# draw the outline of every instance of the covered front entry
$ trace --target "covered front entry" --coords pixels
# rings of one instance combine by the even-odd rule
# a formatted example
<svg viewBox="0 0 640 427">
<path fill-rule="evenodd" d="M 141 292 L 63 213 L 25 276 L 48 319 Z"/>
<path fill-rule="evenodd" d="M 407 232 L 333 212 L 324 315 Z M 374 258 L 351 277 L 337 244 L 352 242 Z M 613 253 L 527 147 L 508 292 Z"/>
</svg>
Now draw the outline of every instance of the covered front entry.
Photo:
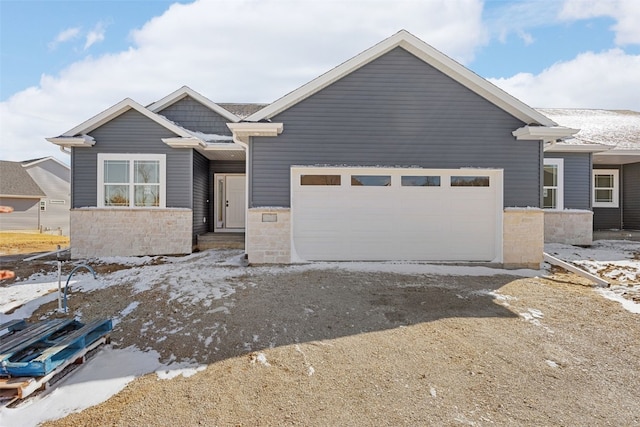
<svg viewBox="0 0 640 427">
<path fill-rule="evenodd" d="M 214 180 L 215 232 L 235 232 L 244 231 L 245 227 L 246 207 L 246 174 L 214 174 Z"/>
<path fill-rule="evenodd" d="M 458 169 L 291 167 L 292 256 L 302 260 L 406 260 L 502 262 L 503 171 L 496 169 Z"/>
</svg>

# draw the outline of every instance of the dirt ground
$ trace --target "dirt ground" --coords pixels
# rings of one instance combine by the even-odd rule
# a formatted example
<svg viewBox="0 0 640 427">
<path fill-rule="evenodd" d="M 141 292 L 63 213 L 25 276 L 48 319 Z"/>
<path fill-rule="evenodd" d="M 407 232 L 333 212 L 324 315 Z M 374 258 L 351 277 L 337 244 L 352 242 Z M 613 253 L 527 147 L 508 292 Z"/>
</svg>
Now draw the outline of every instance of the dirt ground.
<svg viewBox="0 0 640 427">
<path fill-rule="evenodd" d="M 63 248 L 69 246 L 69 237 L 55 235 L 36 233 L 26 233 L 4 232 L 0 232 L 0 255 L 30 254 L 37 252 L 45 252 L 57 250 L 59 244 Z"/>
<path fill-rule="evenodd" d="M 89 293 L 73 294 L 72 305 L 85 318 L 118 317 L 133 300 L 140 302 L 133 315 L 121 318 L 112 335 L 114 347 L 136 346 L 158 351 L 164 361 L 190 359 L 208 367 L 194 376 L 160 381 L 155 373 L 139 378 L 103 404 L 46 424 L 50 426 L 199 426 L 260 426 L 307 425 L 314 426 L 489 425 L 640 426 L 640 316 L 623 310 L 619 303 L 606 300 L 578 277 L 559 273 L 549 279 L 508 276 L 446 276 L 356 272 L 337 269 L 293 271 L 282 268 L 258 274 L 239 274 L 228 279 L 234 283 L 235 293 L 217 300 L 172 298 L 164 284 L 137 292 L 125 283 Z M 121 265 L 96 265 L 99 274 L 129 268 Z M 34 313 L 34 319 L 52 313 L 53 302 Z M 29 275 L 20 263 L 14 264 L 19 276 Z M 217 337 L 214 341 L 202 340 L 203 334 Z M 39 268 L 37 264 L 29 264 L 32 272 Z"/>
</svg>

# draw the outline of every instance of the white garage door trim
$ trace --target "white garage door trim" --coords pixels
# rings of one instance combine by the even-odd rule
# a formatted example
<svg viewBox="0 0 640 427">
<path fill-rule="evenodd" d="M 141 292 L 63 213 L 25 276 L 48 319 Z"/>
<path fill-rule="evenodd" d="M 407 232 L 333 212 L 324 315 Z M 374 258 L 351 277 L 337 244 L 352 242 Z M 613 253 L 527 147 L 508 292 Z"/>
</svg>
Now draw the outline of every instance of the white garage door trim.
<svg viewBox="0 0 640 427">
<path fill-rule="evenodd" d="M 291 171 L 291 238 L 292 260 L 394 260 L 502 262 L 503 169 L 448 169 L 292 166 Z M 384 178 L 367 178 L 372 186 L 350 185 L 354 175 L 369 177 L 374 176 Z M 481 186 L 466 185 L 458 186 L 450 184 L 472 180 L 477 177 L 486 177 Z M 437 185 L 429 186 L 421 185 L 407 186 L 412 179 L 439 181 Z M 300 184 L 304 175 L 305 185 Z"/>
</svg>

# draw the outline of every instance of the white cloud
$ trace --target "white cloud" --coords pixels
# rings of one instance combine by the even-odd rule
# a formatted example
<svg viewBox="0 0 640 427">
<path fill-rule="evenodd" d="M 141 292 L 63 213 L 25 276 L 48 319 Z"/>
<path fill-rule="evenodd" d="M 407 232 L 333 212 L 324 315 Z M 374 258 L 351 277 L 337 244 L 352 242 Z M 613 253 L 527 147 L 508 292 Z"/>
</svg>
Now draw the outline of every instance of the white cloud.
<svg viewBox="0 0 640 427">
<path fill-rule="evenodd" d="M 59 135 L 126 97 L 130 97 L 143 104 L 157 100 L 185 84 L 216 102 L 271 102 L 403 28 L 459 61 L 467 62 L 472 59 L 477 48 L 486 42 L 487 36 L 482 21 L 482 0 L 461 0 L 397 1 L 391 8 L 387 0 L 364 0 L 349 2 L 318 1 L 240 0 L 217 1 L 201 0 L 190 4 L 174 4 L 161 16 L 155 17 L 131 34 L 134 45 L 127 50 L 82 60 L 72 64 L 56 75 L 43 75 L 39 85 L 17 93 L 0 104 L 0 142 L 4 159 L 21 159 L 49 155 L 68 161 L 45 137 Z"/>
<path fill-rule="evenodd" d="M 73 27 L 64 30 L 57 34 L 54 40 L 48 44 L 49 49 L 52 50 L 56 48 L 60 44 L 74 39 L 78 37 L 80 33 L 81 29 L 80 27 Z"/>
<path fill-rule="evenodd" d="M 91 47 L 95 43 L 103 41 L 105 37 L 105 33 L 106 29 L 104 24 L 100 21 L 92 30 L 87 33 L 85 40 L 84 51 Z"/>
<path fill-rule="evenodd" d="M 617 45 L 640 44 L 640 1 L 636 0 L 600 0 L 596 1 L 574 0 L 566 0 L 560 12 L 559 17 L 565 20 L 577 20 L 588 19 L 598 17 L 612 17 L 616 22 L 611 29 L 617 34 L 615 40 Z"/>
<path fill-rule="evenodd" d="M 627 55 L 620 49 L 614 49 L 600 53 L 586 52 L 571 60 L 557 63 L 538 74 L 521 73 L 509 78 L 489 79 L 495 84 L 524 102 L 535 107 L 558 107 L 620 109 L 629 109 L 640 111 L 640 55 Z"/>
</svg>

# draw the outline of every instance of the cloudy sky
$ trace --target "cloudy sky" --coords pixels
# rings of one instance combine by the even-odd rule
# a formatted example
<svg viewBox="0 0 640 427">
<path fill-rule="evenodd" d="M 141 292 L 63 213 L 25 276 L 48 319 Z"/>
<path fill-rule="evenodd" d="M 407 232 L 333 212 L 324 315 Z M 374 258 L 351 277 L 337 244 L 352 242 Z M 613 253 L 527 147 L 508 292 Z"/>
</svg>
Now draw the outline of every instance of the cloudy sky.
<svg viewBox="0 0 640 427">
<path fill-rule="evenodd" d="M 194 1 L 126 0 L 0 0 L 0 160 L 21 160 L 52 155 L 68 164 L 68 157 L 43 138 L 61 134 L 128 96 L 145 106 L 186 84 L 215 102 L 271 102 L 404 28 L 533 107 L 572 107 L 640 110 L 640 0 L 198 0 Z"/>
</svg>

